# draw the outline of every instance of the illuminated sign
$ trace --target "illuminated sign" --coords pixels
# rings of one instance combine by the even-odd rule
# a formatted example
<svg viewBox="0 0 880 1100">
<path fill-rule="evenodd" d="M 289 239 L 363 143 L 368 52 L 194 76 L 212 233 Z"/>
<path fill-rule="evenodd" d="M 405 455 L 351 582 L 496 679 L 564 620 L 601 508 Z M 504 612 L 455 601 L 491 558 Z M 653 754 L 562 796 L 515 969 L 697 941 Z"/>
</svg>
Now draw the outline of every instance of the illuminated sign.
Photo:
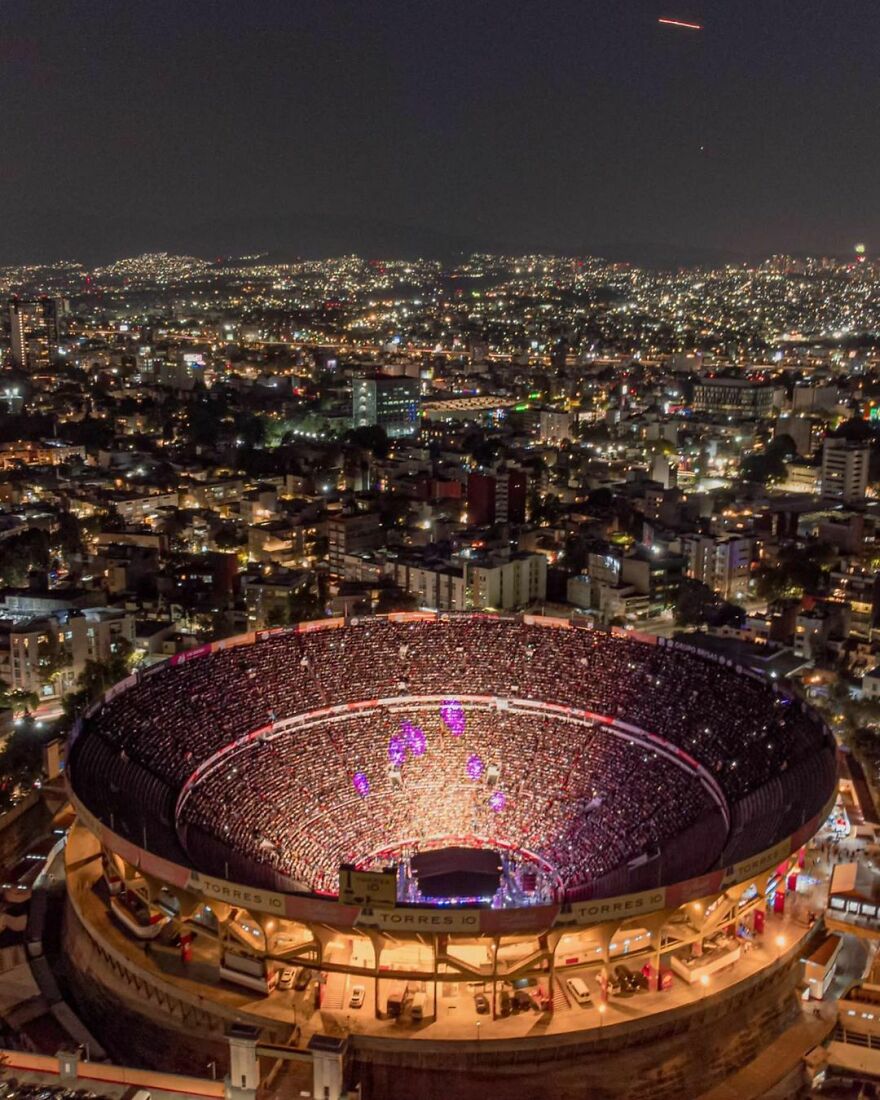
<svg viewBox="0 0 880 1100">
<path fill-rule="evenodd" d="M 345 863 L 340 869 L 339 877 L 340 891 L 340 900 L 343 904 L 387 908 L 394 908 L 397 901 L 397 888 L 396 873 L 393 869 L 386 871 L 361 871 Z"/>
</svg>

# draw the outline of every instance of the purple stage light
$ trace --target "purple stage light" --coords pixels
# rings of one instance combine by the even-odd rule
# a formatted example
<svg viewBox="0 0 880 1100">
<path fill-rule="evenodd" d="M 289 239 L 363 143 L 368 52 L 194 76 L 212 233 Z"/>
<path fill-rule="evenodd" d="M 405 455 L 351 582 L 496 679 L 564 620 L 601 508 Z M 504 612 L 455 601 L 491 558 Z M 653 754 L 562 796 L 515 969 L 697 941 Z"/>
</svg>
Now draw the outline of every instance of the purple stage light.
<svg viewBox="0 0 880 1100">
<path fill-rule="evenodd" d="M 468 759 L 466 766 L 467 776 L 474 781 L 478 781 L 482 774 L 484 766 L 480 756 L 476 754 L 472 754 Z"/>
<path fill-rule="evenodd" d="M 502 791 L 496 790 L 491 794 L 489 801 L 489 805 L 492 810 L 497 813 L 504 810 L 506 803 L 506 796 Z"/>
<path fill-rule="evenodd" d="M 441 706 L 440 711 L 441 719 L 454 736 L 459 736 L 465 731 L 466 719 L 464 711 L 461 703 L 456 700 L 450 699 L 444 701 Z"/>
<path fill-rule="evenodd" d="M 420 756 L 424 754 L 426 750 L 426 735 L 422 729 L 414 725 L 408 720 L 404 719 L 401 723 L 401 734 L 404 744 L 414 756 Z"/>
<path fill-rule="evenodd" d="M 388 756 L 390 761 L 395 767 L 399 767 L 403 764 L 406 754 L 406 747 L 402 739 L 397 736 L 392 736 L 389 741 L 388 750 Z"/>
<path fill-rule="evenodd" d="M 363 798 L 367 797 L 370 792 L 370 785 L 367 776 L 362 772 L 358 772 L 353 775 L 352 783 L 357 793 Z"/>
</svg>

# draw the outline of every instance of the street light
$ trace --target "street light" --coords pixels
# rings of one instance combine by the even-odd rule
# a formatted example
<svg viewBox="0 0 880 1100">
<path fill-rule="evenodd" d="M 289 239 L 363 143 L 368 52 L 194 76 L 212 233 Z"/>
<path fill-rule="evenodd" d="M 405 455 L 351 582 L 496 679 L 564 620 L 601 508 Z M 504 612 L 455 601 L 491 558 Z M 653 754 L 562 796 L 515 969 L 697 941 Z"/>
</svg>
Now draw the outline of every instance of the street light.
<svg viewBox="0 0 880 1100">
<path fill-rule="evenodd" d="M 700 975 L 700 982 L 702 989 L 701 1000 L 705 997 L 707 988 L 708 988 L 710 981 L 709 975 L 704 973 L 705 974 Z"/>
<path fill-rule="evenodd" d="M 480 1038 L 481 1021 L 477 1020 L 476 1023 L 476 1039 L 478 1043 Z"/>
<path fill-rule="evenodd" d="M 784 936 L 781 934 L 777 936 L 775 941 L 777 948 L 777 955 L 776 957 L 778 961 L 781 954 L 782 950 L 785 946 L 786 941 Z"/>
<path fill-rule="evenodd" d="M 602 1027 L 604 1022 L 604 1018 L 607 1011 L 607 1006 L 604 1002 L 600 1002 L 598 1006 L 599 1017 L 600 1023 L 600 1030 Z"/>
</svg>

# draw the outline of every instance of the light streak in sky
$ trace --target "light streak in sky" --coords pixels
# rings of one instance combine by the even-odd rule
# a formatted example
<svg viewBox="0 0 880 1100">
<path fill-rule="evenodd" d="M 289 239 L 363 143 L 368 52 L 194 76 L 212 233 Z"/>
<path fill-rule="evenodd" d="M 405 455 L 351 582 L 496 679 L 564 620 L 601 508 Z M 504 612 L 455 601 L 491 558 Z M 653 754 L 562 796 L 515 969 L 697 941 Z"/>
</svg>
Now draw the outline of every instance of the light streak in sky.
<svg viewBox="0 0 880 1100">
<path fill-rule="evenodd" d="M 664 25 L 676 27 L 693 30 L 703 30 L 703 26 L 700 24 L 669 18 L 659 18 L 657 23 Z"/>
</svg>

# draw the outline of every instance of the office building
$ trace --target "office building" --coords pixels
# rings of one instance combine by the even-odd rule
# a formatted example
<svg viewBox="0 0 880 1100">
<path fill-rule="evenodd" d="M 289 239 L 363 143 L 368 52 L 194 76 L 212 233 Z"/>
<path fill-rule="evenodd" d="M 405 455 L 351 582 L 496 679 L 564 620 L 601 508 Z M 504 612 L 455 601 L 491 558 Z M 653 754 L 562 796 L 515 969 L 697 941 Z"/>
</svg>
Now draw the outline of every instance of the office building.
<svg viewBox="0 0 880 1100">
<path fill-rule="evenodd" d="M 703 377 L 694 386 L 693 408 L 696 412 L 750 419 L 773 416 L 777 391 L 770 385 L 755 383 L 743 378 Z"/>
<path fill-rule="evenodd" d="M 400 438 L 417 436 L 419 429 L 420 407 L 420 382 L 416 379 L 405 377 L 378 376 L 354 379 L 352 397 L 352 428 L 378 426 L 384 429 L 389 438 Z"/>
</svg>

